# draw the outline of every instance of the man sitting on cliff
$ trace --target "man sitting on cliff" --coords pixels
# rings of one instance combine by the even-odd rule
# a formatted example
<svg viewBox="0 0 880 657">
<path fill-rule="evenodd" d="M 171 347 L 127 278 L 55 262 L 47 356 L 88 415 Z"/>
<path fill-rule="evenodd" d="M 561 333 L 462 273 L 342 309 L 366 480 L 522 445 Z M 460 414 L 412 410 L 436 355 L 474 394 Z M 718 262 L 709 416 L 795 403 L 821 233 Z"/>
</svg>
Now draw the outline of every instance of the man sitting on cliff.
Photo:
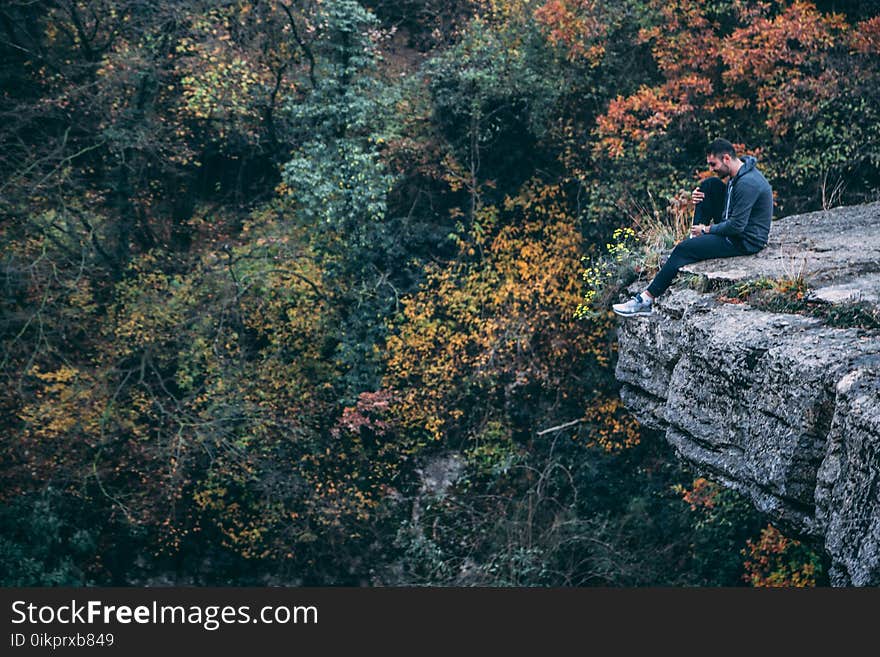
<svg viewBox="0 0 880 657">
<path fill-rule="evenodd" d="M 612 305 L 614 312 L 623 316 L 649 315 L 652 311 L 653 300 L 665 292 L 681 267 L 703 260 L 755 254 L 767 245 L 771 223 L 773 202 L 771 185 L 756 167 L 756 158 L 749 156 L 739 159 L 732 144 L 725 139 L 716 139 L 708 147 L 706 152 L 708 165 L 717 176 L 705 179 L 693 193 L 692 198 L 696 205 L 690 237 L 676 246 L 667 261 L 645 290 L 628 301 Z M 720 178 L 729 178 L 726 186 Z"/>
</svg>

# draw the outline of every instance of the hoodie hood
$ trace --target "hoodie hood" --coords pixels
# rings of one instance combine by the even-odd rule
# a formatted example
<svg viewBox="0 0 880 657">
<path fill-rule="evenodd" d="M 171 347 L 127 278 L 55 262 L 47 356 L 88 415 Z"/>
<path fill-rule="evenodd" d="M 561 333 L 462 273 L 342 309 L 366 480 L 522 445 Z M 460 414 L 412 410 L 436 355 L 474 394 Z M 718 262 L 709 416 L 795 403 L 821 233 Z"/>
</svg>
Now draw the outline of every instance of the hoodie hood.
<svg viewBox="0 0 880 657">
<path fill-rule="evenodd" d="M 751 156 L 744 156 L 742 159 L 743 163 L 736 175 L 735 178 L 739 178 L 755 168 L 757 161 L 755 157 Z"/>
</svg>

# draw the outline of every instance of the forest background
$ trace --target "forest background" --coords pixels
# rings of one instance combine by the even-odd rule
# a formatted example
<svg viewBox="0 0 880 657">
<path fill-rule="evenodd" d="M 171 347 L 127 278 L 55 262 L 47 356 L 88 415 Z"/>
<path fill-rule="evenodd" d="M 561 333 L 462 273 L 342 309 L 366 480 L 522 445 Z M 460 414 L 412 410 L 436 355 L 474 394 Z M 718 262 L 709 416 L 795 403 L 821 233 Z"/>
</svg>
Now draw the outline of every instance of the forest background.
<svg viewBox="0 0 880 657">
<path fill-rule="evenodd" d="M 661 437 L 643 430 L 621 405 L 615 381 L 615 322 L 602 304 L 652 265 L 643 252 L 650 233 L 689 212 L 681 197 L 705 175 L 704 147 L 720 135 L 754 156 L 774 187 L 776 216 L 877 199 L 880 188 L 880 9 L 877 2 L 777 0 L 289 0 L 9 0 L 0 7 L 0 478 L 0 570 L 4 585 L 460 585 L 577 586 L 826 584 L 822 552 L 780 532 L 736 494 L 684 470 Z"/>
</svg>

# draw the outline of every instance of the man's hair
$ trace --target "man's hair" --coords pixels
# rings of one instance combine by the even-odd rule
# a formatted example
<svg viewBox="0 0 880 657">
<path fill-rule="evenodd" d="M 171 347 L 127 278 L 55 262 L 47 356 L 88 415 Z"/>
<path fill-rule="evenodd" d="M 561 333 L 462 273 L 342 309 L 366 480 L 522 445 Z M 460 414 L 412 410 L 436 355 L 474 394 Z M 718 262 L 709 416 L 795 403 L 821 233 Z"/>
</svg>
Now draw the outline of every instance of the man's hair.
<svg viewBox="0 0 880 657">
<path fill-rule="evenodd" d="M 721 157 L 725 154 L 729 154 L 732 158 L 736 157 L 736 152 L 734 146 L 727 140 L 721 138 L 717 138 L 708 145 L 706 151 L 706 155 L 713 155 L 717 157 Z"/>
</svg>

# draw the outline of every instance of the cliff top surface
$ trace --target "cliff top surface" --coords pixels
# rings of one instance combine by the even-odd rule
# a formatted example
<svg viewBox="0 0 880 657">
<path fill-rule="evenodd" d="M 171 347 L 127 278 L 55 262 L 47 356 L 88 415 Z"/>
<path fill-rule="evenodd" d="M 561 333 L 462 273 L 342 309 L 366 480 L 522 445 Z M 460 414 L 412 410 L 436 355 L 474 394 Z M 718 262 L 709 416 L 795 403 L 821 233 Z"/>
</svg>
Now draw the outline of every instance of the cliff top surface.
<svg viewBox="0 0 880 657">
<path fill-rule="evenodd" d="M 828 210 L 790 216 L 773 221 L 768 246 L 757 255 L 705 261 L 684 267 L 682 271 L 703 276 L 711 281 L 733 283 L 764 278 L 774 279 L 803 277 L 813 291 L 812 298 L 834 304 L 861 301 L 880 306 L 880 202 L 857 206 L 841 207 Z"/>
</svg>

